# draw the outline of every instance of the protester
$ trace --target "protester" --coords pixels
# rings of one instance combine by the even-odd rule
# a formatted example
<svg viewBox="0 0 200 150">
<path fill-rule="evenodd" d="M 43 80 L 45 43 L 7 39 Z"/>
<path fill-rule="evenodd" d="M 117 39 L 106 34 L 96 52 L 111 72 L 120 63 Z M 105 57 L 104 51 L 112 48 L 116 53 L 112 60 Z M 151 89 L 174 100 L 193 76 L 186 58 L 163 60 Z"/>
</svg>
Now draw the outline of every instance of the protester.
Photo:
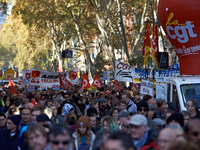
<svg viewBox="0 0 200 150">
<path fill-rule="evenodd" d="M 118 121 L 119 109 L 118 108 L 114 108 L 113 110 L 112 108 L 111 115 L 118 123 Z"/>
<path fill-rule="evenodd" d="M 104 141 L 106 141 L 108 136 L 111 134 L 109 131 L 105 130 L 101 131 L 98 131 L 96 134 L 95 141 L 94 139 L 92 150 L 104 150 L 105 149 L 104 146 Z"/>
<path fill-rule="evenodd" d="M 192 142 L 193 142 L 198 145 L 199 149 L 200 147 L 200 120 L 195 119 L 190 121 L 186 124 L 186 125 L 184 129 L 185 135 L 186 140 Z"/>
<path fill-rule="evenodd" d="M 129 99 L 129 97 L 127 93 L 122 95 L 122 101 L 123 99 L 126 103 L 126 110 L 129 111 L 130 114 L 132 115 L 136 113 L 137 111 L 137 107 L 135 103 Z"/>
<path fill-rule="evenodd" d="M 139 150 L 143 148 L 146 149 L 152 149 L 157 150 L 158 148 L 158 146 L 156 142 L 153 138 L 153 137 L 152 133 L 148 130 L 147 122 L 147 118 L 144 116 L 140 114 L 136 114 L 132 116 L 130 122 L 129 121 L 130 127 L 130 132 L 134 146 L 135 146 L 136 150 Z"/>
<path fill-rule="evenodd" d="M 117 131 L 119 132 L 115 132 L 108 136 L 107 140 L 105 140 L 105 146 L 104 146 L 106 150 L 135 150 L 135 149 L 132 142 L 131 136 L 121 131 Z"/>
<path fill-rule="evenodd" d="M 31 117 L 30 110 L 26 108 L 25 108 L 22 110 L 21 111 L 20 115 L 21 113 L 21 120 L 18 127 L 19 131 L 21 131 L 24 126 L 27 126 L 34 123 L 31 121 Z"/>
<path fill-rule="evenodd" d="M 67 124 L 73 134 L 77 129 L 77 125 L 76 127 L 77 121 L 77 117 L 75 113 L 73 112 L 68 112 L 70 113 L 66 114 L 65 119 L 65 123 Z"/>
<path fill-rule="evenodd" d="M 177 137 L 176 133 L 170 128 L 165 128 L 159 133 L 158 140 L 159 150 L 168 150 L 171 143 L 175 142 Z"/>
<path fill-rule="evenodd" d="M 6 117 L 4 113 L 0 113 L 0 130 L 6 129 Z"/>
<path fill-rule="evenodd" d="M 28 144 L 29 149 L 32 150 L 44 150 L 47 146 L 47 133 L 44 127 L 38 124 L 34 124 L 29 126 L 28 125 L 27 131 L 25 133 L 25 138 Z"/>
<path fill-rule="evenodd" d="M 73 150 L 73 140 L 70 130 L 67 126 L 68 125 L 62 124 L 58 124 L 54 125 L 51 129 L 49 133 L 49 144 L 50 150 Z"/>
<path fill-rule="evenodd" d="M 190 98 L 187 103 L 186 106 L 186 108 L 189 113 L 191 118 L 199 118 L 200 120 L 200 114 L 198 106 L 198 101 L 195 99 Z"/>
<path fill-rule="evenodd" d="M 60 115 L 62 114 L 62 99 L 57 97 L 57 99 L 56 97 L 53 101 L 53 105 L 54 104 L 57 110 L 57 114 Z"/>
<path fill-rule="evenodd" d="M 156 116 L 161 119 L 163 120 L 164 119 L 164 115 L 167 111 L 167 102 L 165 100 L 161 99 L 157 102 Z"/>
<path fill-rule="evenodd" d="M 117 123 L 113 117 L 109 116 L 104 116 L 102 119 L 101 123 L 102 125 L 101 130 L 107 130 L 111 132 L 111 133 L 119 130 L 119 127 Z"/>
<path fill-rule="evenodd" d="M 129 112 L 127 110 L 123 110 L 119 113 L 118 118 L 120 124 L 119 129 L 120 127 L 121 131 L 126 132 L 128 135 L 130 131 L 129 130 L 129 122 L 131 117 Z"/>
<path fill-rule="evenodd" d="M 8 117 L 7 123 L 6 125 L 7 129 L 1 130 L 0 131 L 0 149 L 3 150 L 15 150 L 20 149 L 19 145 L 20 141 L 20 133 L 18 129 L 19 121 L 20 123 L 20 117 L 21 119 L 20 115 L 14 115 L 10 117 Z"/>
<path fill-rule="evenodd" d="M 187 111 L 182 111 L 180 112 L 184 117 L 184 126 L 189 122 L 191 118 L 189 112 Z"/>
<path fill-rule="evenodd" d="M 95 136 L 94 134 L 90 129 L 89 117 L 85 115 L 84 115 L 80 117 L 77 124 L 78 128 L 74 134 L 73 135 L 74 141 L 74 145 L 76 150 L 80 150 L 85 149 L 92 150 L 93 140 L 94 142 Z"/>
<path fill-rule="evenodd" d="M 182 114 L 177 112 L 175 112 L 171 114 L 167 119 L 167 125 L 174 124 L 176 124 L 182 127 L 183 129 L 184 125 L 184 118 Z"/>
</svg>

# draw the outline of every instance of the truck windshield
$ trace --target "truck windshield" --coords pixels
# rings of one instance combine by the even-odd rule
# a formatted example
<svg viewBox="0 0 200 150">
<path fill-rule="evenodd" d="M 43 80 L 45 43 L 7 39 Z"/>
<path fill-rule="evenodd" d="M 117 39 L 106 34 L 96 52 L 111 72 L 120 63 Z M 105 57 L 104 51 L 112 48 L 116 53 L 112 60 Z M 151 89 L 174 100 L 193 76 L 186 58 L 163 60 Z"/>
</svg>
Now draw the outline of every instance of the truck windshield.
<svg viewBox="0 0 200 150">
<path fill-rule="evenodd" d="M 200 109 L 200 85 L 199 83 L 197 84 L 183 84 L 180 86 L 181 90 L 184 103 L 185 107 L 187 103 L 187 101 L 190 99 L 188 98 L 193 98 L 197 100 L 198 102 L 198 106 Z"/>
</svg>

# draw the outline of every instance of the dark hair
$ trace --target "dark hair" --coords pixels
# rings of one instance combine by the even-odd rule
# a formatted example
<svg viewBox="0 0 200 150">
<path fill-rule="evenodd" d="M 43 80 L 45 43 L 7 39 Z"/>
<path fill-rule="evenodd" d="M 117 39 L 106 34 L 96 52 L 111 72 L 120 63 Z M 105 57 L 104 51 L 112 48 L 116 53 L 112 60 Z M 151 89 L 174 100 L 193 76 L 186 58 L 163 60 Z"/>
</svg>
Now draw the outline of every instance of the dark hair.
<svg viewBox="0 0 200 150">
<path fill-rule="evenodd" d="M 107 141 L 108 140 L 120 140 L 121 141 L 121 145 L 127 150 L 130 148 L 133 148 L 134 147 L 131 136 L 126 133 L 121 131 L 118 131 L 113 133 L 109 136 L 108 137 Z"/>
<path fill-rule="evenodd" d="M 103 135 L 109 134 L 109 135 L 112 133 L 107 130 L 102 130 L 104 131 L 98 131 L 96 134 L 96 135 L 93 145 L 92 150 L 99 150 L 101 146 L 103 146 L 105 139 L 104 138 L 105 136 Z"/>
<path fill-rule="evenodd" d="M 41 111 L 41 113 L 43 113 L 43 109 L 42 106 L 35 106 L 31 109 L 31 113 L 35 111 Z"/>
<path fill-rule="evenodd" d="M 122 101 L 119 101 L 118 105 L 125 104 L 126 106 L 126 102 L 124 100 L 120 100 Z"/>
<path fill-rule="evenodd" d="M 193 119 L 188 122 L 184 127 L 184 132 L 187 134 L 189 131 L 191 125 L 193 124 L 197 124 L 199 122 L 200 125 L 200 120 L 196 118 L 197 119 Z"/>
<path fill-rule="evenodd" d="M 48 138 L 49 140 L 50 138 L 49 139 L 50 135 L 58 136 L 59 135 L 69 135 L 72 139 L 72 135 L 70 130 L 66 124 L 65 124 L 59 123 L 61 124 L 55 124 L 50 130 Z"/>
<path fill-rule="evenodd" d="M 163 104 L 167 104 L 167 102 L 165 100 L 161 99 L 157 102 L 157 106 L 160 108 Z"/>
<path fill-rule="evenodd" d="M 5 114 L 1 112 L 0 115 L 0 116 L 4 116 L 2 117 L 6 118 L 6 115 Z"/>
<path fill-rule="evenodd" d="M 74 112 L 70 112 L 66 114 L 65 118 L 65 122 L 70 125 L 76 125 L 77 121 L 77 117 L 75 113 Z"/>
<path fill-rule="evenodd" d="M 119 114 L 119 112 L 120 112 L 118 108 L 115 108 L 111 110 L 111 114 L 110 115 L 112 116 L 114 111 L 117 110 Z"/>
<path fill-rule="evenodd" d="M 147 101 L 153 97 L 147 94 L 143 96 L 143 100 Z"/>
<path fill-rule="evenodd" d="M 195 107 L 196 112 L 198 112 L 198 101 L 195 99 L 189 98 L 191 99 L 187 100 L 192 102 L 192 106 Z"/>
</svg>

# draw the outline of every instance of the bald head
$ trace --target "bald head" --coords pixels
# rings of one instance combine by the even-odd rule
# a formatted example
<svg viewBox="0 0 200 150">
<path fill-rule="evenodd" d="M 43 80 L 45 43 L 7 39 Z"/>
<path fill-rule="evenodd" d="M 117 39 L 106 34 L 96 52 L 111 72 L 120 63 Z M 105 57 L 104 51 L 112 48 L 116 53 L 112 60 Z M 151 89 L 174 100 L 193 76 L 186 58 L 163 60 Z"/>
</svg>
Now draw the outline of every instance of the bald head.
<svg viewBox="0 0 200 150">
<path fill-rule="evenodd" d="M 169 147 L 171 143 L 175 141 L 177 137 L 176 133 L 171 129 L 169 128 L 163 128 L 165 129 L 161 130 L 160 134 L 159 132 L 158 141 L 159 149 L 162 150 L 168 150 Z"/>
<path fill-rule="evenodd" d="M 31 110 L 34 106 L 34 104 L 32 103 L 28 103 L 26 107 L 27 108 Z"/>
</svg>

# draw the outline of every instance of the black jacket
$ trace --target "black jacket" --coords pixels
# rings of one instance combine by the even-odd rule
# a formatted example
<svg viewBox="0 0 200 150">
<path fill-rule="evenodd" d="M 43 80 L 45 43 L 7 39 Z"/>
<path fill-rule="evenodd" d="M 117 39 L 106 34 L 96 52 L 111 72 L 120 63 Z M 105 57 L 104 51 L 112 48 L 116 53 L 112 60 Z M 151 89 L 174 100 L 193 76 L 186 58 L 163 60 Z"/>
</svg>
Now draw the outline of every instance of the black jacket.
<svg viewBox="0 0 200 150">
<path fill-rule="evenodd" d="M 14 136 L 11 137 L 10 134 L 9 130 L 5 129 L 1 130 L 0 131 L 0 149 L 3 150 L 17 150 L 20 142 L 20 134 L 19 130 L 16 131 Z"/>
</svg>

